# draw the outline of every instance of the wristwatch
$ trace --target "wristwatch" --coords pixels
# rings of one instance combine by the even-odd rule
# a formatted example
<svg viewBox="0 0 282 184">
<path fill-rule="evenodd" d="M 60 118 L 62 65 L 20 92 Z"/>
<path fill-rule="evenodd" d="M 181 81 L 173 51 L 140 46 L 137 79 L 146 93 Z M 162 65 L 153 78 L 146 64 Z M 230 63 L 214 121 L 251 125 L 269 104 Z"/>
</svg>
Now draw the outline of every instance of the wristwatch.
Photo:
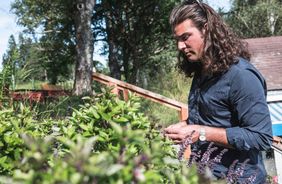
<svg viewBox="0 0 282 184">
<path fill-rule="evenodd" d="M 199 140 L 202 141 L 206 141 L 206 132 L 204 128 L 200 128 L 199 136 Z"/>
</svg>

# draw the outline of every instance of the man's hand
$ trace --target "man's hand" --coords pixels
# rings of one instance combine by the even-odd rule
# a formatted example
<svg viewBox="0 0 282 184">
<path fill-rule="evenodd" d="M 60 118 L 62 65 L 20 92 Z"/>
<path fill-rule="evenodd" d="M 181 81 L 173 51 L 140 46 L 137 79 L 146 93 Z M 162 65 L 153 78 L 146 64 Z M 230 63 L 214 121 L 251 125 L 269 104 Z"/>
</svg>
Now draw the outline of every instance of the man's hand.
<svg viewBox="0 0 282 184">
<path fill-rule="evenodd" d="M 164 129 L 165 136 L 166 136 L 171 139 L 176 143 L 178 144 L 183 142 L 188 135 L 192 135 L 192 141 L 195 142 L 197 141 L 199 137 L 199 133 L 200 127 L 199 125 L 189 125 L 184 121 L 171 125 Z M 191 133 L 194 132 L 193 134 Z"/>
</svg>

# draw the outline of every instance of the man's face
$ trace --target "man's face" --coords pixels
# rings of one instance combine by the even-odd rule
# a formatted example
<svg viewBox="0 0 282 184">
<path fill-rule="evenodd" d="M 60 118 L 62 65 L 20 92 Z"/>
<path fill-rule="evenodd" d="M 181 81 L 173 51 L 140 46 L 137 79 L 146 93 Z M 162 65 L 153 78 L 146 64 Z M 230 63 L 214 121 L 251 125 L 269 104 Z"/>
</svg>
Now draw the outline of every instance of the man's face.
<svg viewBox="0 0 282 184">
<path fill-rule="evenodd" d="M 174 30 L 174 37 L 176 38 L 177 42 L 177 46 L 180 51 L 184 53 L 189 61 L 199 61 L 202 57 L 204 45 L 204 42 L 203 33 L 195 27 L 192 21 L 192 20 L 189 19 L 177 25 Z"/>
</svg>

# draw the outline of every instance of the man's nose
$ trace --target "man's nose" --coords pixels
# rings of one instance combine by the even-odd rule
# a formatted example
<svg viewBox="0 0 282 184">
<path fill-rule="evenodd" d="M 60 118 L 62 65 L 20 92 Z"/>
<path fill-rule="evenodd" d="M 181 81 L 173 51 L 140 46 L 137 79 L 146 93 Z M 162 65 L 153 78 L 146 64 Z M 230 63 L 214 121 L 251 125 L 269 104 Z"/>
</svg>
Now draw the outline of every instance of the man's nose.
<svg viewBox="0 0 282 184">
<path fill-rule="evenodd" d="M 181 50 L 185 49 L 186 47 L 186 45 L 184 41 L 178 41 L 177 44 L 178 49 Z"/>
</svg>

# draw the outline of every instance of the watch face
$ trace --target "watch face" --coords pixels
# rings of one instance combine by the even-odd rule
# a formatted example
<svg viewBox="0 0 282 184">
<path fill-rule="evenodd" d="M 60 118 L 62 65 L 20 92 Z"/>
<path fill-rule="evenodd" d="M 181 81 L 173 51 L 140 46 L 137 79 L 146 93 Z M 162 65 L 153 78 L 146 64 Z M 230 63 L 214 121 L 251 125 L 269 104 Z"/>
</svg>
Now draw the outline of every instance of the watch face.
<svg viewBox="0 0 282 184">
<path fill-rule="evenodd" d="M 203 135 L 200 135 L 199 138 L 200 141 L 205 141 L 206 139 L 207 138 Z"/>
<path fill-rule="evenodd" d="M 201 128 L 199 133 L 200 135 L 199 136 L 199 140 L 202 141 L 206 141 L 206 133 L 204 128 Z"/>
</svg>

